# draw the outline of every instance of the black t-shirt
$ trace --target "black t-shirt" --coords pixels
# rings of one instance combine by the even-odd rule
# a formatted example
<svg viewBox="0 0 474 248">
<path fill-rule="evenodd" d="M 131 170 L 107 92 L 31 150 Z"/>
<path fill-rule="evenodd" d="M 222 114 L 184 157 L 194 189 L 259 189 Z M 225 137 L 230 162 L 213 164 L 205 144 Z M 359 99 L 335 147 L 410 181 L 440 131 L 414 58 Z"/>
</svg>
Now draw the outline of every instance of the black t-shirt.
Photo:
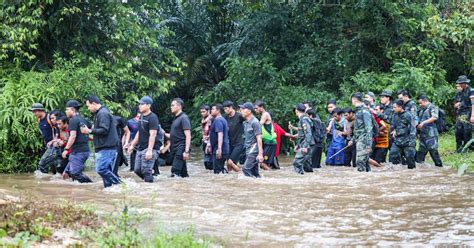
<svg viewBox="0 0 474 248">
<path fill-rule="evenodd" d="M 157 115 L 152 112 L 150 114 L 146 116 L 142 115 L 142 116 L 138 122 L 138 150 L 144 150 L 148 148 L 150 133 L 151 130 L 156 130 L 157 134 L 153 148 L 155 150 L 159 150 L 161 145 L 158 138 L 158 132 L 160 128 L 159 120 Z"/>
<path fill-rule="evenodd" d="M 227 116 L 225 118 L 228 124 L 229 143 L 231 146 L 235 146 L 241 144 L 243 144 L 243 132 L 244 134 L 243 122 L 245 121 L 241 114 L 239 112 L 235 112 L 234 116 L 231 117 Z"/>
<path fill-rule="evenodd" d="M 55 128 L 51 126 L 49 118 L 49 114 L 46 114 L 44 118 L 39 121 L 39 128 L 45 144 L 46 144 L 52 140 L 54 135 L 53 133 L 54 129 Z"/>
<path fill-rule="evenodd" d="M 171 149 L 174 150 L 182 146 L 184 149 L 185 145 L 185 141 L 186 137 L 185 138 L 184 130 L 190 130 L 191 126 L 190 121 L 187 115 L 183 112 L 176 116 L 172 123 L 170 133 Z"/>
<path fill-rule="evenodd" d="M 80 152 L 90 152 L 88 143 L 89 141 L 89 136 L 81 133 L 81 125 L 89 125 L 89 122 L 85 120 L 82 116 L 78 115 L 74 115 L 69 121 L 69 132 L 74 131 L 76 131 L 76 138 L 74 143 L 71 148 L 73 153 Z"/>
</svg>

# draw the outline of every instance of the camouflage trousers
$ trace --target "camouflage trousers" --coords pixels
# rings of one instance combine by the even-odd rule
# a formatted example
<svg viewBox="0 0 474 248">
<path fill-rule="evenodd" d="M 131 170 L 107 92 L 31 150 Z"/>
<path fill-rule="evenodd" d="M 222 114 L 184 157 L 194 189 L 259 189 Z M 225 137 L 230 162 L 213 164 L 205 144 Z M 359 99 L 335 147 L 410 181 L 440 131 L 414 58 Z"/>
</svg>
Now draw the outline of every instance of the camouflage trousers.
<svg viewBox="0 0 474 248">
<path fill-rule="evenodd" d="M 442 166 L 442 162 L 438 151 L 438 137 L 436 136 L 434 137 L 420 137 L 419 142 L 419 148 L 416 154 L 416 162 L 421 163 L 425 161 L 425 156 L 426 158 L 427 153 L 429 153 L 436 166 Z"/>
<path fill-rule="evenodd" d="M 402 160 L 402 154 L 405 159 L 409 169 L 413 169 L 416 167 L 415 158 L 416 154 L 416 150 L 415 146 L 409 146 L 411 145 L 404 146 L 398 145 L 394 142 L 390 150 L 390 156 L 389 154 L 390 161 L 394 164 L 400 164 Z"/>
<path fill-rule="evenodd" d="M 312 155 L 314 150 L 314 146 L 311 147 L 307 149 L 307 153 L 302 153 L 302 148 L 298 148 L 297 152 L 294 159 L 293 164 L 295 171 L 300 174 L 304 174 L 304 172 L 313 172 L 312 165 Z"/>
<path fill-rule="evenodd" d="M 370 149 L 372 148 L 372 144 L 361 141 L 359 141 L 355 144 L 356 146 L 356 162 L 357 170 L 360 172 L 368 172 L 372 171 L 368 163 L 369 158 L 370 154 Z"/>
</svg>

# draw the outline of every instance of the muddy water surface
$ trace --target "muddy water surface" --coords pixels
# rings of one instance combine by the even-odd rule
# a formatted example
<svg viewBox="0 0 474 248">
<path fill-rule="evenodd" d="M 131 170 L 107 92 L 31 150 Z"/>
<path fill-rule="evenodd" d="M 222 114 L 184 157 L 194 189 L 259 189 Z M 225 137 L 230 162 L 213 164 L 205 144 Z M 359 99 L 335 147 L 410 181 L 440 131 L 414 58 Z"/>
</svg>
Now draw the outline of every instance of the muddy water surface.
<svg viewBox="0 0 474 248">
<path fill-rule="evenodd" d="M 92 171 L 87 172 L 96 183 L 85 185 L 61 180 L 58 176 L 30 174 L 26 175 L 0 175 L 0 194 L 29 194 L 50 201 L 59 201 L 63 199 L 72 199 L 78 202 L 96 205 L 100 211 L 106 212 L 113 208 L 114 203 L 122 201 L 129 202 L 141 211 L 150 213 L 151 218 L 171 226 L 182 227 L 193 225 L 199 235 L 207 235 L 215 237 L 229 246 L 257 246 L 264 247 L 287 246 L 303 247 L 321 245 L 402 245 L 406 244 L 425 245 L 457 244 L 474 246 L 474 175 L 460 177 L 450 168 L 437 168 L 427 165 L 411 170 L 388 165 L 371 173 L 358 173 L 353 168 L 339 167 L 325 167 L 314 173 L 301 176 L 294 173 L 288 159 L 282 159 L 282 169 L 277 171 L 263 171 L 263 179 L 248 179 L 239 174 L 217 175 L 206 172 L 199 161 L 192 161 L 188 167 L 191 178 L 181 179 L 168 178 L 170 166 L 161 168 L 162 173 L 153 184 L 143 183 L 123 166 L 120 173 L 127 185 L 104 190 L 99 177 Z"/>
</svg>

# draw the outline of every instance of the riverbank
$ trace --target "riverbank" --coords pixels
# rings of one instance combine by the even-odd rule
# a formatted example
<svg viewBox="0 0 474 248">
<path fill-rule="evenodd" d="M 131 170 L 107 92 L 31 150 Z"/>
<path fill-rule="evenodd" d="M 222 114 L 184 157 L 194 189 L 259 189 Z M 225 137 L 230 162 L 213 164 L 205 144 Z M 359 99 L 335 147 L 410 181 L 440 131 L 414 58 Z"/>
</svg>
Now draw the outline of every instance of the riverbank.
<svg viewBox="0 0 474 248">
<path fill-rule="evenodd" d="M 172 232 L 166 231 L 162 228 L 158 228 L 144 232 L 138 226 L 149 216 L 141 214 L 124 206 L 117 210 L 99 216 L 95 209 L 89 206 L 66 201 L 59 204 L 33 199 L 17 198 L 5 195 L 0 198 L 0 243 L 1 247 L 28 247 L 32 246 L 49 247 L 177 247 L 208 247 L 212 244 L 211 240 L 196 237 L 192 228 Z"/>
</svg>

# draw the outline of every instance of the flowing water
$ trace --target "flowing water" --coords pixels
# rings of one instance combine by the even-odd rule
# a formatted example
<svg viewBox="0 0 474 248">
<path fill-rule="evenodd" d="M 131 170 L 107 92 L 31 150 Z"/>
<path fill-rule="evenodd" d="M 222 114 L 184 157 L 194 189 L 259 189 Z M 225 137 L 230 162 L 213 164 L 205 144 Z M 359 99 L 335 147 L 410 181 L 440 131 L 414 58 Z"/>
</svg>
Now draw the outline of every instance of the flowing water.
<svg viewBox="0 0 474 248">
<path fill-rule="evenodd" d="M 121 174 L 127 185 L 104 190 L 100 178 L 92 171 L 87 172 L 96 183 L 84 185 L 61 180 L 59 176 L 43 175 L 0 175 L 0 193 L 28 194 L 49 201 L 58 201 L 62 199 L 72 199 L 78 202 L 96 205 L 100 211 L 106 212 L 113 208 L 114 202 L 123 201 L 129 202 L 141 211 L 149 213 L 152 218 L 168 226 L 183 227 L 193 225 L 198 235 L 211 236 L 229 246 L 292 247 L 355 245 L 431 245 L 457 245 L 474 246 L 474 175 L 470 174 L 460 177 L 451 168 L 436 168 L 425 164 L 412 171 L 401 167 L 388 165 L 371 173 L 358 173 L 353 168 L 339 167 L 324 167 L 317 172 L 301 176 L 293 172 L 289 159 L 281 159 L 282 169 L 277 171 L 264 171 L 262 179 L 245 178 L 241 174 L 215 175 L 206 171 L 197 159 L 188 164 L 190 178 L 182 179 L 168 178 L 170 167 L 161 167 L 162 175 L 152 184 L 144 183 L 122 166 Z"/>
</svg>

